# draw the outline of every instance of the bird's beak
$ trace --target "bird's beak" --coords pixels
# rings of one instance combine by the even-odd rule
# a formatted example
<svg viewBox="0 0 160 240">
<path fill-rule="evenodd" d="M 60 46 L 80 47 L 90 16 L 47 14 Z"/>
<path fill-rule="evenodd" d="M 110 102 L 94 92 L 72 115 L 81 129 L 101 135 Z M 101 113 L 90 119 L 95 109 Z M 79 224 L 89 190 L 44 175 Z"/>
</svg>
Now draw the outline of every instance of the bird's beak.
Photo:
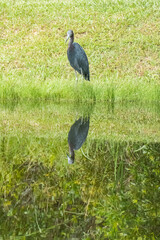
<svg viewBox="0 0 160 240">
<path fill-rule="evenodd" d="M 67 153 L 68 163 L 69 164 L 73 164 L 74 162 L 74 161 Z"/>
<path fill-rule="evenodd" d="M 69 37 L 67 34 L 67 37 L 65 41 L 65 43 L 68 41 Z"/>
</svg>

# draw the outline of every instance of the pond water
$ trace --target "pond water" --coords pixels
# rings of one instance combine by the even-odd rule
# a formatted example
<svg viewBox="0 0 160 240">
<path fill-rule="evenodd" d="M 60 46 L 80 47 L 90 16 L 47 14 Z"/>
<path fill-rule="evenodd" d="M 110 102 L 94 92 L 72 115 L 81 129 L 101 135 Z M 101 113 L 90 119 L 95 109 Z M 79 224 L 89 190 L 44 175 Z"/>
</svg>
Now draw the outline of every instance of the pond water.
<svg viewBox="0 0 160 240">
<path fill-rule="evenodd" d="M 0 216 L 0 239 L 115 239 L 160 239 L 160 121 L 160 111 L 159 104 L 153 103 L 121 103 L 92 104 L 56 103 L 51 102 L 43 103 L 29 103 L 5 104 L 0 104 Z"/>
</svg>

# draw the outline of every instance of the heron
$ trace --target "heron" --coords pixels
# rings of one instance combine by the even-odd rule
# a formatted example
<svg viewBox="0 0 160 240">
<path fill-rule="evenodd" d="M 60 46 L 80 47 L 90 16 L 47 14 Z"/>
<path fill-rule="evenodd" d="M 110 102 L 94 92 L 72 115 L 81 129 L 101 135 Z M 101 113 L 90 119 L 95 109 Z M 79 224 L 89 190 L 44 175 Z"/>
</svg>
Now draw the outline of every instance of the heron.
<svg viewBox="0 0 160 240">
<path fill-rule="evenodd" d="M 85 118 L 80 117 L 78 120 L 77 119 L 73 125 L 72 125 L 68 134 L 68 138 L 69 150 L 71 156 L 67 155 L 69 164 L 73 164 L 74 163 L 75 155 L 74 150 L 78 150 L 82 146 L 86 139 L 88 134 L 89 126 L 89 117 Z"/>
<path fill-rule="evenodd" d="M 68 59 L 71 65 L 75 71 L 76 79 L 78 82 L 77 73 L 77 72 L 82 75 L 85 79 L 85 80 L 90 81 L 89 65 L 87 56 L 84 50 L 78 43 L 74 42 L 74 32 L 72 30 L 68 30 L 67 35 L 66 42 L 67 42 L 69 38 L 69 42 L 67 52 Z"/>
</svg>

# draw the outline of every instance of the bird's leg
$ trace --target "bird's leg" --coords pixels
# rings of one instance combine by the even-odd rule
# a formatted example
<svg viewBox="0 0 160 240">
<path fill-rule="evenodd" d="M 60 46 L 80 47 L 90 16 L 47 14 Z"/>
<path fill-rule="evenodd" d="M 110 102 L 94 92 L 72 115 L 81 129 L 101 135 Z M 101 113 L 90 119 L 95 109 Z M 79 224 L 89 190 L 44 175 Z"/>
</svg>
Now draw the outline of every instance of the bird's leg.
<svg viewBox="0 0 160 240">
<path fill-rule="evenodd" d="M 81 67 L 80 71 L 81 69 L 82 81 L 83 79 L 83 72 Z"/>
<path fill-rule="evenodd" d="M 75 71 L 76 83 L 77 84 L 78 83 L 78 79 L 76 69 Z"/>
</svg>

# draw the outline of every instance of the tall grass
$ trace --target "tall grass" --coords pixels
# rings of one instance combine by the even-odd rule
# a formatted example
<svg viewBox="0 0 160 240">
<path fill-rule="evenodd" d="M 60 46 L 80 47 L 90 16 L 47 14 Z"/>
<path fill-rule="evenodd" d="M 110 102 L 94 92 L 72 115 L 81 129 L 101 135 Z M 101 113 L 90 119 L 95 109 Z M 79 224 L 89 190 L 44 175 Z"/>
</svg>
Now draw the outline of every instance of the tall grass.
<svg viewBox="0 0 160 240">
<path fill-rule="evenodd" d="M 52 99 L 56 101 L 64 100 L 67 101 L 98 101 L 141 100 L 160 101 L 159 70 L 158 66 L 159 62 L 158 50 L 159 44 L 159 27 L 160 23 L 159 14 L 159 10 L 160 4 L 158 0 L 132 1 L 123 0 L 117 1 L 109 0 L 111 1 L 39 1 L 8 1 L 4 0 L 0 2 L 1 30 L 1 44 L 0 53 L 1 59 L 0 72 L 0 79 L 1 83 L 0 92 L 0 99 L 22 100 L 31 99 Z M 67 29 L 73 29 L 75 33 L 75 40 L 82 45 L 88 56 L 90 65 L 91 83 L 82 83 L 80 78 L 77 87 L 75 87 L 75 78 L 73 69 L 70 66 L 66 54 L 67 46 L 64 42 L 66 35 Z"/>
</svg>

